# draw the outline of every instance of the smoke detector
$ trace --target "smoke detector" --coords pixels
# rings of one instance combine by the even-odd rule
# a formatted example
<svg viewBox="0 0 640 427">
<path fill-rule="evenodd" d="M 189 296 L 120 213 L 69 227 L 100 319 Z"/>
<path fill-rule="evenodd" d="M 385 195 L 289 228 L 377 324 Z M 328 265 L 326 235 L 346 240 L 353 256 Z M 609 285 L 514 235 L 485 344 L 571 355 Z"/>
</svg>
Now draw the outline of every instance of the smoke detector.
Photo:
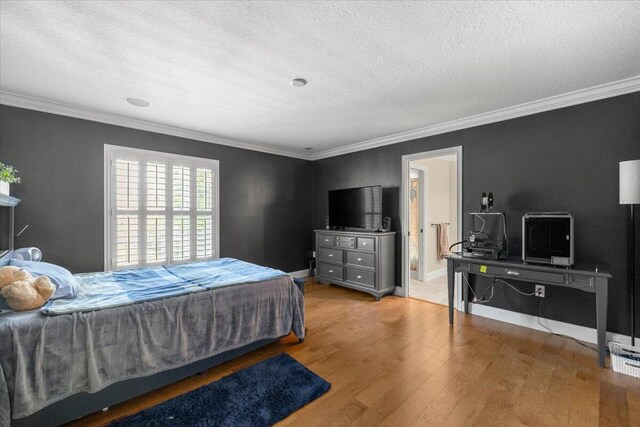
<svg viewBox="0 0 640 427">
<path fill-rule="evenodd" d="M 150 102 L 143 99 L 129 97 L 125 100 L 130 104 L 137 107 L 146 107 L 150 106 Z"/>
</svg>

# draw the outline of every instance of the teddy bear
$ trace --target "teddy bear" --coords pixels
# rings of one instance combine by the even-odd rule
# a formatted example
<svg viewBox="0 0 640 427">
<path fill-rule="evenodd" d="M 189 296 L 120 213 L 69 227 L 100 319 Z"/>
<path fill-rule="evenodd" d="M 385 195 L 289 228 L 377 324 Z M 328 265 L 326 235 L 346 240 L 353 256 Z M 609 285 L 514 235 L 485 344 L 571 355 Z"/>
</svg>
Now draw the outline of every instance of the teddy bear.
<svg viewBox="0 0 640 427">
<path fill-rule="evenodd" d="M 43 306 L 51 297 L 54 293 L 56 288 L 47 276 L 32 277 L 30 273 L 20 268 L 13 266 L 0 267 L 0 293 L 5 299 L 8 305 L 13 309 L 17 311 L 31 310 Z"/>
</svg>

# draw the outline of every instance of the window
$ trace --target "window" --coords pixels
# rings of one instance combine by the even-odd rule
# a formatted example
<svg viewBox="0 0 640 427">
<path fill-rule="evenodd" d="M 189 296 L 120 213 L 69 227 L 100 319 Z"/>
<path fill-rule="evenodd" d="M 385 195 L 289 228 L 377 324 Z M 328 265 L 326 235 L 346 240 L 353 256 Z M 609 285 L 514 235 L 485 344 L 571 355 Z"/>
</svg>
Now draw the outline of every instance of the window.
<svg viewBox="0 0 640 427">
<path fill-rule="evenodd" d="M 213 259 L 218 257 L 218 161 L 129 148 L 105 145 L 105 270 Z"/>
</svg>

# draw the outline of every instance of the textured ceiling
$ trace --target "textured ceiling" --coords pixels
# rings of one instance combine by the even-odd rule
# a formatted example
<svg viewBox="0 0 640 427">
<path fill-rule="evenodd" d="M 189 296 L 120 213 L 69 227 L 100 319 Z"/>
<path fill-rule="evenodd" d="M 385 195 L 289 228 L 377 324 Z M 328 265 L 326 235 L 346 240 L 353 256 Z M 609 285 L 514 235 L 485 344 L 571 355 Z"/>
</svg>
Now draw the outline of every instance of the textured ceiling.
<svg viewBox="0 0 640 427">
<path fill-rule="evenodd" d="M 306 146 L 320 151 L 444 122 L 640 75 L 640 2 L 272 2 L 198 2 L 2 1 L 0 12 L 0 90 L 78 106 L 82 108 L 170 125 L 238 140 L 302 151 Z M 149 100 L 152 106 L 143 110 L 125 103 L 126 96 Z M 288 82 L 297 76 L 309 80 L 307 87 L 293 88 Z"/>
</svg>

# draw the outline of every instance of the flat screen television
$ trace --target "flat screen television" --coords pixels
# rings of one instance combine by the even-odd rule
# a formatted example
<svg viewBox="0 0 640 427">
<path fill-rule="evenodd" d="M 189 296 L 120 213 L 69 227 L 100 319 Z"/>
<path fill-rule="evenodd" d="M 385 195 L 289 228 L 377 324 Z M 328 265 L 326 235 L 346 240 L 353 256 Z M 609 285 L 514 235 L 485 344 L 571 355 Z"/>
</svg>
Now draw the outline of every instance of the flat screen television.
<svg viewBox="0 0 640 427">
<path fill-rule="evenodd" d="M 329 224 L 332 229 L 378 230 L 382 228 L 382 186 L 368 186 L 364 187 L 335 190 L 329 190 Z"/>
</svg>

